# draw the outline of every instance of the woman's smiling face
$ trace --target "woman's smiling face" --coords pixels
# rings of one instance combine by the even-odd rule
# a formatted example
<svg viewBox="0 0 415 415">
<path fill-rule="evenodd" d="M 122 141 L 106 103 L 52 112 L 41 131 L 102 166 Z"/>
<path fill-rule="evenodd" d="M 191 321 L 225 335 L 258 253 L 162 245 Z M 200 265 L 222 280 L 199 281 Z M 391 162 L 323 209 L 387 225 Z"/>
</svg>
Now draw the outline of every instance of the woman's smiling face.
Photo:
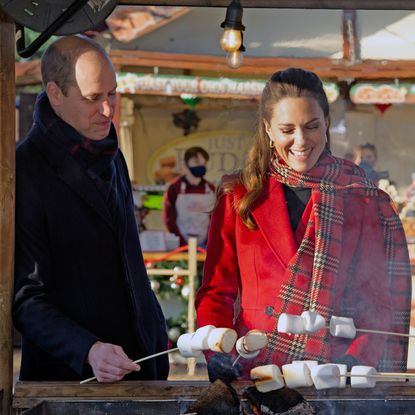
<svg viewBox="0 0 415 415">
<path fill-rule="evenodd" d="M 269 137 L 273 142 L 278 156 L 291 168 L 301 173 L 307 172 L 314 166 L 325 148 L 327 139 L 326 134 L 328 122 L 317 100 L 310 97 L 287 97 L 278 101 L 274 106 L 271 121 L 264 120 L 266 131 Z"/>
</svg>

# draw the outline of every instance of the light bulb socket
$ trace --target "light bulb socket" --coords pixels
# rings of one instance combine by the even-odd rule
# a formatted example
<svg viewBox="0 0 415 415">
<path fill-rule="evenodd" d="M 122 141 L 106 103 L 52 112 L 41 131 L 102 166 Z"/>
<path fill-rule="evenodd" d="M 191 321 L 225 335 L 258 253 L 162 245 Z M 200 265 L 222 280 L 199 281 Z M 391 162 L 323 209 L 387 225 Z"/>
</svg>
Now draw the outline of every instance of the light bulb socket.
<svg viewBox="0 0 415 415">
<path fill-rule="evenodd" d="M 239 0 L 232 0 L 231 4 L 227 7 L 225 21 L 220 24 L 221 28 L 228 28 L 243 31 L 245 30 L 245 27 L 242 23 L 243 8 L 240 4 Z"/>
</svg>

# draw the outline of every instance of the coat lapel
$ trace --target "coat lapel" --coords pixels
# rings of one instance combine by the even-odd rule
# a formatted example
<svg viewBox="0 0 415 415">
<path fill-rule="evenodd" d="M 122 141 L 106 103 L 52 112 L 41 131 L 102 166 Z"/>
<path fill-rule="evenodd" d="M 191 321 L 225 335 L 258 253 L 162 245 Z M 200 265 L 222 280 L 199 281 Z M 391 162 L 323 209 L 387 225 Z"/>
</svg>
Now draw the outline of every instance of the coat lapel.
<svg viewBox="0 0 415 415">
<path fill-rule="evenodd" d="M 274 179 L 268 178 L 264 184 L 264 190 L 256 202 L 252 214 L 264 238 L 267 242 L 271 249 L 284 267 L 285 269 L 292 257 L 296 254 L 298 247 L 296 239 L 291 227 L 284 192 L 281 183 Z"/>
</svg>

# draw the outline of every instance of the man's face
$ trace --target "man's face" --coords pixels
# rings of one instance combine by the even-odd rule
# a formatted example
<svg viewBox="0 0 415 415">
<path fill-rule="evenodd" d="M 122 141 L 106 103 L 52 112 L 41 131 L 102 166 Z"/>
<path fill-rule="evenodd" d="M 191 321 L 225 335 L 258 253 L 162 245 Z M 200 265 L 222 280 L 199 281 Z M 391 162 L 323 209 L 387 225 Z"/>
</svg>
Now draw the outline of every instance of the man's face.
<svg viewBox="0 0 415 415">
<path fill-rule="evenodd" d="M 59 89 L 56 99 L 50 99 L 53 107 L 58 116 L 80 133 L 83 136 L 92 140 L 100 140 L 104 138 L 108 135 L 110 129 L 115 107 L 116 99 L 116 77 L 115 72 L 110 62 L 94 51 L 88 51 L 80 56 L 75 63 L 75 84 L 70 86 L 66 97 Z"/>
</svg>

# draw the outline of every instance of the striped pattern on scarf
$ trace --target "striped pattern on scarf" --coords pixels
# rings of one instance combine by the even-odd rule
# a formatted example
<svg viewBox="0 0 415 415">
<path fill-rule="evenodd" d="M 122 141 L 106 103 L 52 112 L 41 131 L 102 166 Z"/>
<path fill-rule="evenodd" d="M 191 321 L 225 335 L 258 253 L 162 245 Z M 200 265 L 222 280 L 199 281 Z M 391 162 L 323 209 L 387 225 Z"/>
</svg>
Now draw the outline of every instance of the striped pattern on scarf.
<svg viewBox="0 0 415 415">
<path fill-rule="evenodd" d="M 391 203 L 390 198 L 365 176 L 363 170 L 347 160 L 339 159 L 326 152 L 309 172 L 303 173 L 296 172 L 282 162 L 275 161 L 268 173 L 282 183 L 292 187 L 311 188 L 312 211 L 303 239 L 297 252 L 288 265 L 285 280 L 289 282 L 283 286 L 278 296 L 276 311 L 299 315 L 303 310 L 313 310 L 323 315 L 327 322 L 333 314 L 333 301 L 342 249 L 344 203 L 347 202 L 347 194 L 352 193 L 377 198 L 384 237 L 384 242 L 388 265 L 388 272 L 390 292 L 394 314 L 391 330 L 408 333 L 409 325 L 410 271 L 405 236 L 399 219 Z M 296 335 L 290 339 L 277 333 L 277 322 L 270 339 L 264 362 L 270 362 L 274 351 L 286 353 L 288 362 L 295 359 L 308 359 L 327 361 L 330 355 L 329 340 L 329 331 L 325 330 L 312 336 L 306 335 Z M 405 370 L 407 339 L 396 337 L 389 337 L 385 348 L 384 355 L 379 364 L 380 370 Z"/>
</svg>

